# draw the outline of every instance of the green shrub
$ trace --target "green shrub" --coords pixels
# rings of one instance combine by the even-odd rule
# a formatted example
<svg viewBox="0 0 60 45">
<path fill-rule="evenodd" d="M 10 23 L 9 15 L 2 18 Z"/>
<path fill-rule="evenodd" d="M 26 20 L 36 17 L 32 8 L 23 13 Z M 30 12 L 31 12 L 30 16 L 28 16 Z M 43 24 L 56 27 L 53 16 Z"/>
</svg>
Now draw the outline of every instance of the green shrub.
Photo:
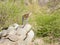
<svg viewBox="0 0 60 45">
<path fill-rule="evenodd" d="M 43 15 L 37 16 L 36 17 L 37 29 L 35 31 L 37 36 L 39 37 L 43 37 L 52 36 L 54 38 L 60 37 L 60 18 L 59 11 L 56 12 L 52 13 L 54 14 L 46 15 L 47 14 Z"/>
</svg>

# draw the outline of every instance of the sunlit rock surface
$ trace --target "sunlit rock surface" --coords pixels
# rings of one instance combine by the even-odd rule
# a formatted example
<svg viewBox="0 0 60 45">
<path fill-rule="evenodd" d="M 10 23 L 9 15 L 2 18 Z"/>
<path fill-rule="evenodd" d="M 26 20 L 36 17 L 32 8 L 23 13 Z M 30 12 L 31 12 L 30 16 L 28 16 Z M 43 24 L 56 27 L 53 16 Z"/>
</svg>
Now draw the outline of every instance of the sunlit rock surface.
<svg viewBox="0 0 60 45">
<path fill-rule="evenodd" d="M 30 24 L 27 24 L 23 27 L 15 23 L 15 24 L 9 26 L 8 29 L 4 30 L 3 29 L 0 33 L 0 45 L 30 45 L 30 43 L 31 43 L 34 36 L 34 33 L 32 29 L 30 28 L 32 28 Z"/>
</svg>

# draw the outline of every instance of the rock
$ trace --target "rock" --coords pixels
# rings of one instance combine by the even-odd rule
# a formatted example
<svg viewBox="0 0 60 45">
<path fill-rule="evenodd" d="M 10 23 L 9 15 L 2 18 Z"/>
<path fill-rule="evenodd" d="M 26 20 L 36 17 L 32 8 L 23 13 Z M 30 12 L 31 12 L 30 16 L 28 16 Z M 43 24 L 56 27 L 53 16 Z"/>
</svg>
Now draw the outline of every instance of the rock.
<svg viewBox="0 0 60 45">
<path fill-rule="evenodd" d="M 15 24 L 9 26 L 8 29 L 8 30 L 15 29 L 19 26 L 19 25 L 15 23 Z"/>
<path fill-rule="evenodd" d="M 31 43 L 34 36 L 34 32 L 31 30 L 28 34 L 25 40 L 26 45 L 29 45 Z"/>
<path fill-rule="evenodd" d="M 16 32 L 16 36 L 17 34 L 22 40 L 26 37 L 26 33 L 25 32 L 22 28 L 18 28 Z"/>
<path fill-rule="evenodd" d="M 1 36 L 0 41 L 0 45 L 29 45 L 31 42 L 34 36 L 34 33 L 31 29 L 31 25 L 30 24 L 26 24 L 23 29 L 22 26 L 15 23 L 15 24 L 9 26 L 7 30 L 4 30 L 0 32 L 0 38 Z M 24 41 L 24 39 L 25 39 L 25 40 Z"/>
<path fill-rule="evenodd" d="M 23 27 L 25 28 L 18 28 L 17 30 L 17 34 L 20 35 L 24 35 L 31 29 L 31 25 L 30 24 L 27 24 Z"/>
<path fill-rule="evenodd" d="M 11 35 L 16 34 L 16 29 L 15 31 L 13 27 L 11 30 L 7 30 L 8 34 Z"/>
<path fill-rule="evenodd" d="M 31 26 L 30 24 L 26 24 L 22 30 L 21 28 L 21 32 L 23 33 L 20 34 L 26 34 L 29 30 L 30 32 Z"/>
<path fill-rule="evenodd" d="M 0 45 L 14 45 L 14 43 L 7 39 L 2 40 L 4 41 L 0 40 Z"/>
<path fill-rule="evenodd" d="M 18 28 L 16 32 L 17 35 L 21 35 L 22 31 L 22 28 Z"/>
<path fill-rule="evenodd" d="M 18 39 L 19 41 L 19 36 L 15 35 L 8 35 L 7 38 L 8 39 L 13 42 L 17 41 Z"/>
<path fill-rule="evenodd" d="M 7 30 L 3 30 L 1 33 L 2 38 L 3 37 L 7 35 Z"/>
<path fill-rule="evenodd" d="M 14 25 L 13 23 L 13 26 L 15 29 L 19 27 L 19 25 L 15 23 Z"/>
<path fill-rule="evenodd" d="M 30 24 L 26 24 L 23 29 L 26 29 L 24 30 L 29 31 L 31 29 L 31 25 Z"/>
</svg>

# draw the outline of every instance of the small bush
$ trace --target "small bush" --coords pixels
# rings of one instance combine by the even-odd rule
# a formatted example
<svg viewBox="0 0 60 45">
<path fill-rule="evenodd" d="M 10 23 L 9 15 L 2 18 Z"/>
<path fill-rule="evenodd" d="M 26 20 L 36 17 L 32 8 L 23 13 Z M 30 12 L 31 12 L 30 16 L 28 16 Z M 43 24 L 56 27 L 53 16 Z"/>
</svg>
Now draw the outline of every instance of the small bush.
<svg viewBox="0 0 60 45">
<path fill-rule="evenodd" d="M 37 36 L 39 37 L 43 37 L 52 36 L 53 38 L 57 38 L 60 37 L 60 20 L 59 16 L 60 18 L 59 12 L 60 11 L 53 13 L 54 14 L 46 15 L 47 14 L 43 15 L 37 16 L 36 17 L 37 29 L 35 31 Z"/>
</svg>

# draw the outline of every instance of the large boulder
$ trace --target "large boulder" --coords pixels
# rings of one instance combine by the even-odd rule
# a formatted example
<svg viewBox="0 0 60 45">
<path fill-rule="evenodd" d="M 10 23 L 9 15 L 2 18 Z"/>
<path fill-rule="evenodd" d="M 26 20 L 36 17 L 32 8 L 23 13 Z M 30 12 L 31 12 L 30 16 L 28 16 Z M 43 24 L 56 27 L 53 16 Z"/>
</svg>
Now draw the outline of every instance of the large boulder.
<svg viewBox="0 0 60 45">
<path fill-rule="evenodd" d="M 30 29 L 32 28 L 30 24 L 26 24 L 23 28 L 22 26 L 15 23 L 15 24 L 10 25 L 7 30 L 2 30 L 0 33 L 0 38 L 1 36 L 0 41 L 0 45 L 29 45 L 31 42 L 34 36 L 34 34 L 33 30 Z"/>
</svg>

